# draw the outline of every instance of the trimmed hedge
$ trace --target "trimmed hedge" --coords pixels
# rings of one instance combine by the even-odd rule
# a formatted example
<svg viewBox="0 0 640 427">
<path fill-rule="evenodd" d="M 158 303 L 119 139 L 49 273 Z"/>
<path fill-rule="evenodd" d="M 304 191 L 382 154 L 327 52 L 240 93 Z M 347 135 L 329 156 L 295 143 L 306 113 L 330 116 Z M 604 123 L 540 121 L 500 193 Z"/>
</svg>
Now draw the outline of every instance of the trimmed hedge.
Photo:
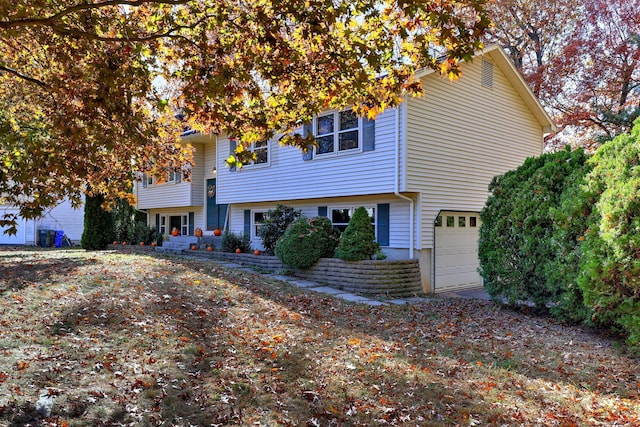
<svg viewBox="0 0 640 427">
<path fill-rule="evenodd" d="M 539 311 L 548 311 L 552 306 L 559 316 L 570 320 L 579 321 L 584 312 L 581 302 L 582 297 L 577 286 L 567 287 L 565 282 L 575 280 L 576 274 L 565 261 L 566 254 L 573 253 L 576 241 L 565 237 L 558 239 L 558 209 L 564 192 L 580 183 L 587 170 L 586 163 L 587 157 L 582 150 L 571 151 L 565 150 L 557 153 L 545 154 L 539 157 L 527 159 L 524 164 L 515 170 L 494 178 L 489 188 L 492 193 L 481 213 L 482 225 L 479 232 L 479 249 L 480 269 L 487 291 L 496 301 L 505 298 L 511 306 L 532 302 Z M 567 276 L 566 281 L 559 281 L 555 273 L 561 271 Z M 575 312 L 581 313 L 575 318 Z"/>
<path fill-rule="evenodd" d="M 355 211 L 350 219 L 348 225 L 340 238 L 340 241 L 335 253 L 335 257 L 346 261 L 368 260 L 379 251 L 380 246 L 375 240 L 375 231 L 368 213 L 365 207 L 358 207 Z"/>
<path fill-rule="evenodd" d="M 506 298 L 511 306 L 533 301 L 538 309 L 549 312 L 558 319 L 608 327 L 626 337 L 631 348 L 640 351 L 640 119 L 632 131 L 602 145 L 590 159 L 580 151 L 564 151 L 529 159 L 519 168 L 494 179 L 490 187 L 492 194 L 481 214 L 483 223 L 480 229 L 479 251 L 481 274 L 485 278 L 487 290 L 494 299 Z"/>
<path fill-rule="evenodd" d="M 593 321 L 599 324 L 608 326 L 625 334 L 630 345 L 640 350 L 640 120 L 637 120 L 631 133 L 621 135 L 599 148 L 591 160 L 594 169 L 588 176 L 583 191 L 582 200 L 595 199 L 590 213 L 588 227 L 584 235 L 584 241 L 580 261 L 581 274 L 578 280 L 584 295 L 584 302 L 593 309 Z M 588 212 L 590 206 L 583 206 L 582 212 Z"/>
<path fill-rule="evenodd" d="M 338 242 L 339 232 L 332 226 L 331 222 L 328 218 L 320 217 L 315 217 L 310 219 L 304 218 L 300 218 L 292 223 L 286 231 L 282 238 L 278 240 L 275 249 L 276 256 L 284 263 L 296 268 L 302 269 L 306 269 L 317 263 L 320 258 L 327 257 L 332 257 Z"/>
</svg>

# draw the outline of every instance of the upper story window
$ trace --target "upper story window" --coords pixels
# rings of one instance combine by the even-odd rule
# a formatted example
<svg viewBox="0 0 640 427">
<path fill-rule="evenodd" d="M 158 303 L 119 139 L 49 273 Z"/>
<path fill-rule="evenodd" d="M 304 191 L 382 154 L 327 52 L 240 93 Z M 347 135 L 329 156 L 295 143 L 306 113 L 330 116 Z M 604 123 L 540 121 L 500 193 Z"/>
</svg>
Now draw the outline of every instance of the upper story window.
<svg viewBox="0 0 640 427">
<path fill-rule="evenodd" d="M 353 111 L 340 111 L 319 116 L 316 120 L 316 136 L 318 143 L 316 150 L 317 155 L 342 152 L 350 150 L 355 150 L 360 147 L 359 126 L 359 119 Z"/>
<path fill-rule="evenodd" d="M 258 142 L 252 143 L 249 149 L 255 155 L 255 159 L 251 163 L 250 165 L 267 165 L 269 162 L 269 146 L 268 141 L 260 141 Z"/>
<path fill-rule="evenodd" d="M 329 157 L 342 154 L 371 151 L 375 150 L 375 120 L 370 120 L 366 118 L 360 118 L 351 110 L 344 110 L 325 113 L 320 115 L 313 120 L 312 124 L 305 126 L 304 132 L 312 132 L 316 139 L 317 146 L 313 149 L 303 153 L 303 160 L 311 160 L 314 156 L 323 157 Z"/>
<path fill-rule="evenodd" d="M 262 166 L 269 166 L 269 142 L 265 140 L 266 141 L 262 141 L 251 143 L 246 149 L 255 155 L 255 159 L 245 165 L 241 168 L 248 168 Z M 238 143 L 238 141 L 234 138 L 229 138 L 230 146 L 230 155 L 233 156 Z M 236 166 L 232 166 L 229 171 L 236 171 Z"/>
<path fill-rule="evenodd" d="M 148 174 L 144 173 L 142 177 L 142 181 L 143 187 L 146 187 L 155 184 L 155 180 L 153 176 Z"/>
</svg>

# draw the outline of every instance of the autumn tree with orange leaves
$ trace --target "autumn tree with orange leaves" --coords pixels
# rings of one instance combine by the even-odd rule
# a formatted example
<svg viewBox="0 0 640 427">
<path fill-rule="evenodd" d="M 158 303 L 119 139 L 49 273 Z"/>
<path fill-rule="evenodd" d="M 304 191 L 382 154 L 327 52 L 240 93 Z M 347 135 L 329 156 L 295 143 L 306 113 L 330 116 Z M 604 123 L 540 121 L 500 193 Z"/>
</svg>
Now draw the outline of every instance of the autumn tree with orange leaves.
<svg viewBox="0 0 640 427">
<path fill-rule="evenodd" d="M 247 2 L 190 0 L 20 1 L 0 0 L 0 203 L 18 206 L 23 217 L 31 218 L 66 197 L 79 204 L 84 192 L 103 195 L 108 202 L 127 195 L 136 178 L 134 171 L 156 173 L 170 169 L 189 175 L 190 148 L 179 144 L 179 135 L 186 127 L 203 132 L 231 132 L 239 138 L 238 161 L 247 160 L 242 145 L 280 133 L 283 143 L 306 148 L 308 142 L 290 133 L 323 109 L 355 106 L 357 113 L 371 115 L 398 104 L 404 95 L 421 93 L 420 83 L 411 79 L 415 69 L 429 67 L 454 78 L 459 74 L 458 62 L 471 56 L 481 45 L 480 38 L 489 24 L 481 0 L 394 1 L 390 0 L 263 0 Z"/>
<path fill-rule="evenodd" d="M 488 42 L 498 42 L 506 49 L 534 92 L 553 116 L 561 130 L 560 137 L 550 138 L 548 142 L 551 147 L 570 142 L 575 145 L 590 147 L 629 131 L 640 114 L 640 0 L 502 0 L 487 3 L 487 9 L 494 26 L 487 34 Z"/>
</svg>

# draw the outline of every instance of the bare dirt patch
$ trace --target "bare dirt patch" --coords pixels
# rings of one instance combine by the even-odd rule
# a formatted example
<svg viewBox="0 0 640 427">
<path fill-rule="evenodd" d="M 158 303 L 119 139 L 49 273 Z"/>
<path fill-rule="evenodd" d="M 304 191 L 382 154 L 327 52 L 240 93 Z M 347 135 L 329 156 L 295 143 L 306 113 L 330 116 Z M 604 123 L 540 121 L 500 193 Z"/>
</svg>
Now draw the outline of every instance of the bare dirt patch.
<svg viewBox="0 0 640 427">
<path fill-rule="evenodd" d="M 225 269 L 214 262 L 108 252 L 0 250 L 0 426 L 104 426 L 119 425 L 158 426 L 263 425 L 267 426 L 444 425 L 640 425 L 640 361 L 611 339 L 580 328 L 563 326 L 546 319 L 504 310 L 488 302 L 440 299 L 417 305 L 369 307 L 337 300 L 255 274 Z"/>
</svg>

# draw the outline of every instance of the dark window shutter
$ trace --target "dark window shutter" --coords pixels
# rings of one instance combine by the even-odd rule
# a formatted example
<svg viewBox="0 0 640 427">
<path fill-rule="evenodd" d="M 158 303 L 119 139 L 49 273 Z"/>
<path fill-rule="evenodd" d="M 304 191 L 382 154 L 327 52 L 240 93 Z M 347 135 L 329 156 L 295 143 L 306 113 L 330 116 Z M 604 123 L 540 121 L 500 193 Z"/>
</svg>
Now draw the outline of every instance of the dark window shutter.
<svg viewBox="0 0 640 427">
<path fill-rule="evenodd" d="M 390 234 L 389 215 L 390 217 L 390 205 L 387 203 L 383 204 L 378 204 L 377 207 L 377 242 L 382 246 L 389 246 Z"/>
<path fill-rule="evenodd" d="M 160 229 L 160 214 L 156 214 L 155 217 L 155 224 L 156 232 L 159 233 Z"/>
<path fill-rule="evenodd" d="M 249 210 L 244 210 L 244 233 L 245 235 L 250 237 L 251 235 L 251 211 Z"/>
<path fill-rule="evenodd" d="M 188 215 L 189 224 L 188 228 L 189 228 L 188 234 L 191 236 L 195 235 L 194 234 L 194 228 L 195 216 L 194 212 L 189 212 Z"/>
<path fill-rule="evenodd" d="M 305 161 L 312 160 L 313 158 L 313 146 L 310 144 L 307 148 L 307 152 L 303 152 L 303 160 Z M 305 138 L 312 134 L 312 128 L 311 124 L 305 124 L 303 127 L 303 138 Z"/>
<path fill-rule="evenodd" d="M 364 117 L 363 119 L 362 133 L 363 151 L 371 151 L 375 150 L 375 120 Z"/>
<path fill-rule="evenodd" d="M 235 150 L 237 146 L 237 142 L 235 138 L 234 140 L 233 138 L 229 140 L 230 144 L 230 155 L 234 155 Z M 231 171 L 236 171 L 236 166 L 232 166 L 228 169 Z"/>
<path fill-rule="evenodd" d="M 327 217 L 328 215 L 328 208 L 325 206 L 319 206 L 318 209 L 318 216 L 321 217 Z"/>
</svg>

